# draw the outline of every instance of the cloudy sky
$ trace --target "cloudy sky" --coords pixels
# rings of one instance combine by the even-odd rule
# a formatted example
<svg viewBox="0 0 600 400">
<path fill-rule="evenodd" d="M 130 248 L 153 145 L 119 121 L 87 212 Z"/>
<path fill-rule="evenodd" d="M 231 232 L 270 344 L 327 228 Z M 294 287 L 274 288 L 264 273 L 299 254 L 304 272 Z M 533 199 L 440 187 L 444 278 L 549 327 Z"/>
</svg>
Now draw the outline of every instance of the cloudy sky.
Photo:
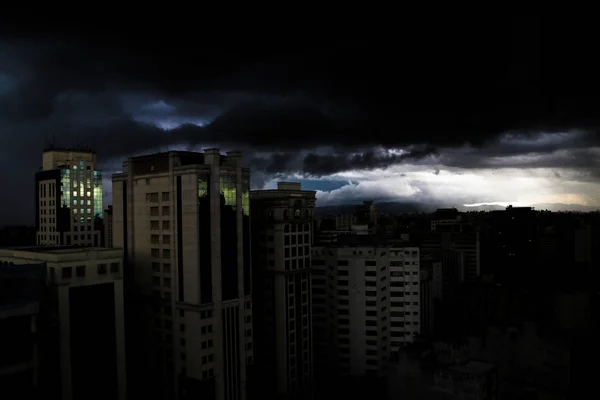
<svg viewBox="0 0 600 400">
<path fill-rule="evenodd" d="M 305 188 L 318 190 L 318 205 L 353 203 L 364 199 L 458 205 L 490 203 L 523 205 L 541 203 L 600 205 L 600 142 L 597 134 L 600 101 L 596 53 L 588 49 L 590 35 L 580 21 L 502 20 L 471 24 L 431 20 L 365 36 L 344 34 L 342 39 L 319 37 L 236 35 L 203 40 L 189 28 L 167 30 L 149 26 L 127 30 L 113 26 L 65 25 L 61 33 L 38 33 L 28 28 L 6 28 L 0 35 L 0 171 L 0 224 L 33 222 L 34 173 L 41 166 L 41 152 L 47 141 L 59 146 L 87 145 L 96 150 L 101 168 L 105 171 L 105 206 L 111 203 L 110 176 L 128 156 L 170 149 L 200 150 L 209 147 L 244 151 L 246 164 L 253 169 L 253 189 L 272 188 L 277 180 L 302 180 Z"/>
</svg>

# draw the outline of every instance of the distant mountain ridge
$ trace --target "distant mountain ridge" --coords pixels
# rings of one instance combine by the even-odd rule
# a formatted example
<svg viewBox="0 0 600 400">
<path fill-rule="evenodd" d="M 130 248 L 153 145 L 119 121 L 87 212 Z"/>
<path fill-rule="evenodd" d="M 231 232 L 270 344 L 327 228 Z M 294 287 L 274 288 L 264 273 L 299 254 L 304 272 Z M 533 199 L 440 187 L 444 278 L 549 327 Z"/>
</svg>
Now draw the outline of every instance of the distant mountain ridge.
<svg viewBox="0 0 600 400">
<path fill-rule="evenodd" d="M 461 205 L 433 204 L 410 202 L 375 202 L 378 212 L 388 214 L 419 213 L 430 213 L 439 208 L 456 208 L 462 212 L 470 212 L 505 210 L 507 207 L 490 204 L 485 204 L 477 206 L 469 207 Z M 598 211 L 600 207 L 575 204 L 549 203 L 540 203 L 531 205 L 536 210 L 547 210 L 555 212 L 562 211 L 587 212 Z M 315 212 L 317 216 L 323 216 L 335 214 L 342 214 L 353 213 L 361 203 L 355 203 L 353 204 L 344 204 L 328 206 L 316 207 Z"/>
</svg>

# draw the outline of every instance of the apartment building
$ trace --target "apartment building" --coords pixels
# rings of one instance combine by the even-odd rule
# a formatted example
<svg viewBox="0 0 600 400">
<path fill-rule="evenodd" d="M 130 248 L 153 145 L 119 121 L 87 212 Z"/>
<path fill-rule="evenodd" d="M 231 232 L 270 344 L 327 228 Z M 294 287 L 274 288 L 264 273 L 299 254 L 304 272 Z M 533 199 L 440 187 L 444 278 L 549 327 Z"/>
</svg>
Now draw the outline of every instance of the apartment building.
<svg viewBox="0 0 600 400">
<path fill-rule="evenodd" d="M 195 398 L 233 400 L 246 399 L 246 382 L 250 380 L 252 357 L 252 322 L 249 195 L 250 170 L 242 167 L 242 153 L 232 151 L 223 156 L 218 149 L 207 149 L 203 153 L 175 151 L 131 158 L 123 163 L 123 171 L 113 175 L 113 245 L 124 248 L 128 286 L 128 311 L 132 322 L 127 334 L 132 356 L 137 362 L 132 367 L 131 396 L 159 398 Z"/>
<path fill-rule="evenodd" d="M 93 151 L 82 149 L 48 149 L 43 152 L 43 167 L 35 176 L 37 245 L 62 245 L 101 246 L 102 217 L 102 173 L 96 169 L 96 156 Z"/>
<path fill-rule="evenodd" d="M 44 392 L 49 399 L 54 395 L 64 400 L 103 399 L 126 399 L 126 386 L 122 265 L 122 249 L 89 248 L 77 246 L 42 246 L 24 248 L 0 249 L 0 261 L 24 268 L 37 266 L 41 263 L 46 263 L 46 282 L 50 296 L 41 303 L 45 308 L 43 317 L 50 320 L 51 329 L 40 336 L 44 341 L 44 356 L 40 357 L 43 368 L 52 376 L 45 375 L 46 384 Z"/>
<path fill-rule="evenodd" d="M 261 312 L 254 312 L 255 350 L 255 364 L 260 373 L 262 384 L 257 383 L 260 398 L 270 397 L 283 398 L 294 397 L 310 391 L 312 379 L 312 341 L 310 291 L 310 261 L 316 191 L 302 190 L 300 183 L 279 182 L 276 190 L 260 190 L 250 192 L 252 221 L 252 247 L 254 275 L 254 307 Z M 267 393 L 269 387 L 276 389 L 276 393 Z"/>
<path fill-rule="evenodd" d="M 313 319 L 315 366 L 315 376 L 325 376 L 336 372 L 341 375 L 370 376 L 381 376 L 384 363 L 393 351 L 397 351 L 414 340 L 420 331 L 420 304 L 419 249 L 415 247 L 390 247 L 372 237 L 364 236 L 348 236 L 344 243 L 339 242 L 334 246 L 313 248 L 312 269 Z"/>
</svg>

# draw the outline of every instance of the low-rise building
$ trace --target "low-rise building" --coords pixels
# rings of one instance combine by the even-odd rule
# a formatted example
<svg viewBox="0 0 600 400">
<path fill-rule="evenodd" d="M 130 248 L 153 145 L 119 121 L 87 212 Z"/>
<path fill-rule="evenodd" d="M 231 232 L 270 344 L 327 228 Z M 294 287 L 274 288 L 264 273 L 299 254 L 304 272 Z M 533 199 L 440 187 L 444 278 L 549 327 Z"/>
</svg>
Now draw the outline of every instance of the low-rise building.
<svg viewBox="0 0 600 400">
<path fill-rule="evenodd" d="M 46 265 L 45 285 L 49 295 L 43 301 L 44 317 L 56 324 L 55 335 L 48 335 L 44 351 L 45 357 L 41 360 L 44 370 L 57 370 L 57 386 L 58 396 L 63 399 L 126 399 L 125 354 L 123 300 L 122 267 L 123 251 L 118 249 L 89 248 L 74 246 L 43 246 L 22 248 L 0 249 L 0 261 L 9 263 L 23 269 L 36 268 L 42 263 Z"/>
</svg>

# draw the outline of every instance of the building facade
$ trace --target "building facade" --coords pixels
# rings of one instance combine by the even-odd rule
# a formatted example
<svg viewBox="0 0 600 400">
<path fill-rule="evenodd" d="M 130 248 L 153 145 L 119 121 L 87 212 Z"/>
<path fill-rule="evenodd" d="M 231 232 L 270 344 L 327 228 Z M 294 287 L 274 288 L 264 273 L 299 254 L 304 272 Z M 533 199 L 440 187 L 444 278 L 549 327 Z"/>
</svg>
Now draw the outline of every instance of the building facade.
<svg viewBox="0 0 600 400">
<path fill-rule="evenodd" d="M 17 265 L 6 262 L 0 262 L 0 355 L 0 386 L 6 399 L 34 398 L 42 393 L 49 394 L 46 387 L 41 383 L 45 377 L 43 371 L 40 379 L 40 342 L 38 334 L 43 323 L 40 314 L 41 304 L 44 298 L 46 283 L 46 263 L 23 265 Z"/>
<path fill-rule="evenodd" d="M 315 353 L 315 375 L 324 376 L 336 372 L 341 375 L 366 376 L 381 376 L 385 362 L 393 352 L 412 342 L 420 331 L 420 304 L 419 249 L 415 247 L 390 247 L 383 245 L 345 245 L 339 244 L 334 247 L 314 247 L 312 256 L 313 276 L 312 282 Z"/>
<path fill-rule="evenodd" d="M 103 247 L 109 248 L 113 248 L 113 218 L 112 205 L 110 205 L 104 210 L 103 225 L 104 229 L 103 240 Z"/>
<path fill-rule="evenodd" d="M 96 169 L 96 155 L 92 151 L 76 149 L 54 150 L 44 150 L 42 169 L 35 174 L 37 245 L 61 245 L 100 246 L 102 230 L 102 173 Z"/>
<path fill-rule="evenodd" d="M 251 191 L 252 227 L 253 237 L 254 299 L 255 308 L 261 312 L 254 312 L 256 337 L 255 342 L 256 366 L 261 372 L 260 398 L 273 396 L 283 398 L 300 396 L 309 391 L 312 380 L 312 339 L 310 293 L 310 261 L 316 191 L 301 190 L 301 184 L 280 182 L 276 190 Z M 271 394 L 265 393 L 270 386 L 277 390 Z"/>
<path fill-rule="evenodd" d="M 131 158 L 123 164 L 123 172 L 113 175 L 113 245 L 124 248 L 129 297 L 127 303 L 133 326 L 128 332 L 131 355 L 138 363 L 132 366 L 132 397 L 195 398 L 234 400 L 246 398 L 246 383 L 250 380 L 252 359 L 252 321 L 249 198 L 249 170 L 241 166 L 241 153 L 232 151 L 222 156 L 218 149 L 207 149 L 203 153 L 187 152 L 171 152 Z"/>
<path fill-rule="evenodd" d="M 24 267 L 44 263 L 47 268 L 47 284 L 50 290 L 49 298 L 43 303 L 47 308 L 45 317 L 55 321 L 56 330 L 50 331 L 46 338 L 45 354 L 42 359 L 44 370 L 56 372 L 56 382 L 49 382 L 50 388 L 45 384 L 47 396 L 52 399 L 52 394 L 58 393 L 57 397 L 64 400 L 95 399 L 126 399 L 126 388 L 122 262 L 122 249 L 87 248 L 76 246 L 51 247 L 43 246 L 32 248 L 0 249 L 0 260 Z"/>
</svg>

